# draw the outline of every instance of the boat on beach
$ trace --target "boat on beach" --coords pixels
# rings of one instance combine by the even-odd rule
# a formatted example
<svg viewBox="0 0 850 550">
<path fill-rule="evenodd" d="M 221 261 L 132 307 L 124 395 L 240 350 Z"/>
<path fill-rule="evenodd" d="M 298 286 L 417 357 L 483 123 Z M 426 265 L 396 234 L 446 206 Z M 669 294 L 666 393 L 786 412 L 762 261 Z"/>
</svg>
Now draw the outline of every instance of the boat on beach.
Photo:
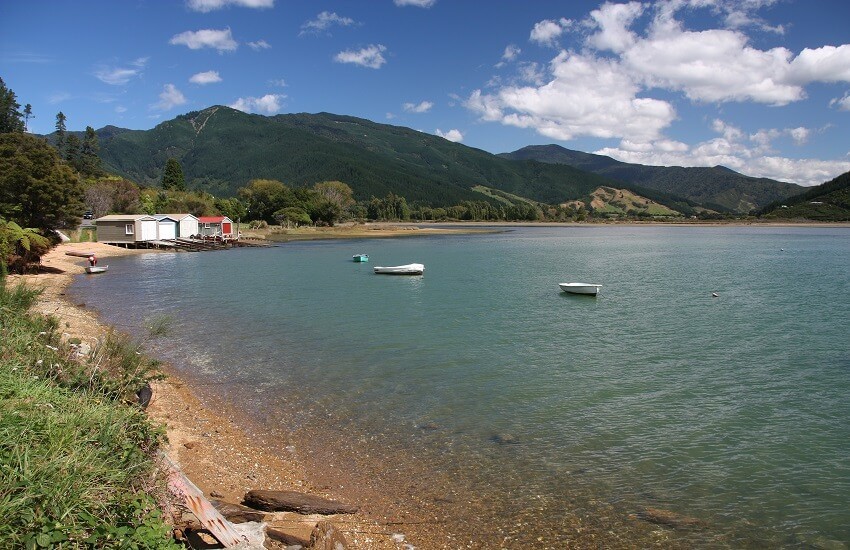
<svg viewBox="0 0 850 550">
<path fill-rule="evenodd" d="M 573 282 L 571 283 L 560 283 L 559 286 L 564 292 L 572 294 L 589 295 L 596 296 L 602 285 L 600 284 L 585 283 L 579 282 Z"/>
<path fill-rule="evenodd" d="M 390 266 L 386 267 L 382 266 L 376 266 L 373 271 L 377 274 L 400 275 L 422 275 L 424 272 L 424 264 L 412 263 L 414 264 L 409 264 L 397 266 Z"/>
<path fill-rule="evenodd" d="M 353 261 L 356 262 L 368 262 L 369 258 L 368 254 L 356 254 L 354 255 L 353 256 Z"/>
<path fill-rule="evenodd" d="M 106 272 L 108 269 L 108 265 L 106 266 L 85 266 L 85 272 L 89 274 L 94 274 Z"/>
</svg>

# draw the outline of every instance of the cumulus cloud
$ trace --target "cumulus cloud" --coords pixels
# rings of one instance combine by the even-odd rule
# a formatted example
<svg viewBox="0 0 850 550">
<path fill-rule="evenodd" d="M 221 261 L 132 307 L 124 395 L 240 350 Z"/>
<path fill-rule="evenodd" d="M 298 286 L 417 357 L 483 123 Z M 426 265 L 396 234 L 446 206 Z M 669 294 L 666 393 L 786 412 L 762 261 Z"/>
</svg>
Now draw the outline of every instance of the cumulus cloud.
<svg viewBox="0 0 850 550">
<path fill-rule="evenodd" d="M 344 17 L 332 12 L 324 11 L 319 13 L 316 19 L 305 22 L 302 26 L 299 35 L 310 34 L 319 34 L 326 31 L 333 26 L 350 26 L 355 24 L 354 20 L 348 17 Z"/>
<path fill-rule="evenodd" d="M 620 66 L 617 61 L 563 52 L 552 61 L 550 69 L 554 78 L 542 86 L 507 86 L 492 94 L 485 94 L 478 90 L 474 91 L 465 104 L 485 120 L 523 128 L 531 128 L 548 137 L 560 140 L 569 140 L 579 136 L 592 136 L 601 138 L 624 137 L 635 141 L 659 139 L 662 130 L 672 122 L 676 115 L 674 108 L 666 101 L 637 97 L 639 87 Z"/>
<path fill-rule="evenodd" d="M 460 131 L 456 129 L 452 129 L 444 133 L 440 129 L 436 129 L 434 134 L 445 139 L 449 141 L 457 143 L 463 141 L 463 135 Z"/>
<path fill-rule="evenodd" d="M 339 53 L 335 56 L 334 60 L 341 63 L 349 63 L 375 69 L 379 69 L 386 61 L 382 54 L 386 50 L 385 46 L 379 44 L 368 46 L 359 50 L 347 50 Z"/>
<path fill-rule="evenodd" d="M 162 92 L 159 96 L 159 101 L 150 107 L 155 110 L 166 111 L 172 109 L 172 108 L 187 103 L 185 96 L 171 83 L 165 85 Z"/>
<path fill-rule="evenodd" d="M 190 77 L 189 82 L 196 84 L 203 85 L 221 82 L 222 80 L 218 72 L 210 70 L 205 72 L 198 73 Z"/>
<path fill-rule="evenodd" d="M 283 94 L 267 94 L 261 97 L 250 97 L 240 98 L 230 105 L 230 107 L 247 113 L 260 113 L 269 115 L 276 114 L 281 111 L 283 102 L 287 96 Z"/>
<path fill-rule="evenodd" d="M 230 6 L 253 8 L 273 8 L 275 0 L 188 0 L 187 4 L 190 9 L 205 13 L 221 9 Z"/>
<path fill-rule="evenodd" d="M 405 6 L 412 6 L 424 8 L 429 8 L 433 6 L 436 2 L 436 0 L 394 0 L 395 5 L 400 7 Z"/>
<path fill-rule="evenodd" d="M 220 52 L 233 51 L 238 48 L 238 43 L 234 40 L 230 28 L 220 30 L 206 29 L 195 31 L 188 31 L 175 35 L 170 39 L 169 43 L 173 45 L 184 45 L 193 50 L 205 48 L 213 48 Z"/>
<path fill-rule="evenodd" d="M 431 110 L 434 104 L 429 101 L 422 101 L 420 104 L 408 103 L 403 104 L 403 111 L 411 113 L 425 113 Z"/>
<path fill-rule="evenodd" d="M 553 47 L 557 47 L 558 38 L 573 24 L 572 20 L 562 18 L 559 20 L 544 20 L 535 24 L 530 34 L 529 40 L 537 43 L 542 46 Z"/>
<path fill-rule="evenodd" d="M 257 51 L 271 48 L 271 45 L 266 41 L 261 39 L 261 40 L 253 42 L 248 42 L 247 45 L 254 50 Z"/>
<path fill-rule="evenodd" d="M 599 28 L 598 32 L 590 36 L 587 40 L 588 44 L 599 50 L 610 50 L 616 52 L 622 52 L 634 45 L 637 39 L 635 34 L 629 28 L 636 18 L 640 16 L 644 10 L 643 4 L 634 1 L 627 4 L 613 4 L 607 3 L 598 9 L 591 11 L 590 16 L 592 23 L 588 21 L 587 25 Z"/>
</svg>

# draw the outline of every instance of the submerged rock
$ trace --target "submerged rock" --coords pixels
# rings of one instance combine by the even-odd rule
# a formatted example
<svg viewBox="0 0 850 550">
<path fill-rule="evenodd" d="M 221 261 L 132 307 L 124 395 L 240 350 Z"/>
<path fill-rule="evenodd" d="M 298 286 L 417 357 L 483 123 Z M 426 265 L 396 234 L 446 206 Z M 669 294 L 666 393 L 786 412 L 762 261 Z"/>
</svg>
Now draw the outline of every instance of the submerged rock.
<svg viewBox="0 0 850 550">
<path fill-rule="evenodd" d="M 647 508 L 637 514 L 637 517 L 645 521 L 675 528 L 703 528 L 707 526 L 703 521 L 697 518 L 686 516 L 669 510 L 654 508 Z"/>
<path fill-rule="evenodd" d="M 511 434 L 494 434 L 490 439 L 494 442 L 500 445 L 516 445 L 520 443 L 519 438 Z"/>
</svg>

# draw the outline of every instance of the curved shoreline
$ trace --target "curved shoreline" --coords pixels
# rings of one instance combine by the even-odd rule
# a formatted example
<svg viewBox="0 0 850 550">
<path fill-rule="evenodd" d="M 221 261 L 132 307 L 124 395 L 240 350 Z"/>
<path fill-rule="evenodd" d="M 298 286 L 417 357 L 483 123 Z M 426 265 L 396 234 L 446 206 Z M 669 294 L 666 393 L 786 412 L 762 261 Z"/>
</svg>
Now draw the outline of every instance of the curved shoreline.
<svg viewBox="0 0 850 550">
<path fill-rule="evenodd" d="M 152 384 L 154 393 L 147 411 L 154 424 L 165 426 L 167 437 L 166 451 L 187 476 L 209 497 L 239 504 L 247 491 L 253 489 L 291 490 L 332 498 L 327 492 L 312 486 L 307 471 L 294 455 L 277 455 L 269 452 L 263 444 L 254 440 L 235 420 L 236 411 L 212 408 L 198 396 L 170 365 L 164 363 L 161 368 L 168 378 Z M 34 312 L 57 317 L 60 322 L 60 330 L 65 337 L 76 337 L 93 346 L 104 339 L 114 328 L 104 323 L 95 312 L 84 304 L 74 304 L 65 293 L 75 277 L 84 275 L 84 259 L 65 255 L 70 250 L 95 251 L 101 265 L 107 265 L 109 258 L 141 254 L 164 253 L 138 249 L 125 249 L 99 243 L 62 243 L 43 256 L 39 274 L 8 275 L 7 284 L 12 285 L 22 282 L 42 292 L 33 308 Z M 353 516 L 340 516 L 337 527 L 346 535 L 350 548 L 381 549 L 399 548 L 389 532 L 374 520 L 358 513 Z M 301 516 L 291 513 L 275 513 L 268 525 L 307 537 L 316 522 L 325 519 L 335 523 L 335 516 Z M 267 548 L 284 547 L 271 542 Z"/>
</svg>

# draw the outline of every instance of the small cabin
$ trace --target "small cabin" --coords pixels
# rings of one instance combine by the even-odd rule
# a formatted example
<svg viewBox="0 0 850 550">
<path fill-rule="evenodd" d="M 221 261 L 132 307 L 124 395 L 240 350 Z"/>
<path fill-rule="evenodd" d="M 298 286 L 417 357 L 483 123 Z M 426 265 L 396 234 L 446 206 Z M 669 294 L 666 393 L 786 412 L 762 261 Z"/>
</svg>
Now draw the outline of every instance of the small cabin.
<svg viewBox="0 0 850 550">
<path fill-rule="evenodd" d="M 202 238 L 211 238 L 219 240 L 231 240 L 235 238 L 234 231 L 234 223 L 228 216 L 215 216 L 213 217 L 198 217 L 199 233 Z"/>
<path fill-rule="evenodd" d="M 115 214 L 101 217 L 94 220 L 97 230 L 97 241 L 108 244 L 131 245 L 142 242 L 158 240 L 158 223 L 155 217 L 148 215 L 137 215 Z"/>
</svg>

